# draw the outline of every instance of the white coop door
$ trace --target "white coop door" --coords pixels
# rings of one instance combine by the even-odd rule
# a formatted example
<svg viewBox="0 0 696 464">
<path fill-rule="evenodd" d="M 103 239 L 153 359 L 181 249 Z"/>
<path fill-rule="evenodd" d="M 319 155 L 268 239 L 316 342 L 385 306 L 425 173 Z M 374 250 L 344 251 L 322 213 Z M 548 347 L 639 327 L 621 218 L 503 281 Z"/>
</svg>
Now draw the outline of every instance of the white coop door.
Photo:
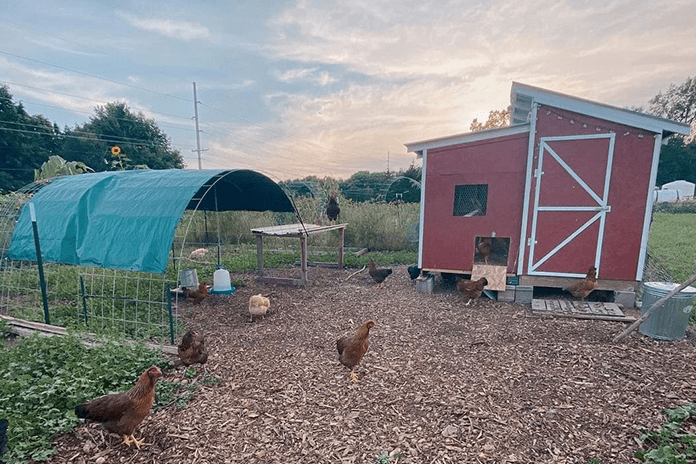
<svg viewBox="0 0 696 464">
<path fill-rule="evenodd" d="M 571 277 L 584 277 L 587 268 L 592 264 L 599 270 L 600 260 L 606 217 L 611 208 L 608 204 L 610 178 L 614 151 L 615 133 L 551 137 L 541 137 L 539 144 L 538 164 L 534 173 L 535 187 L 531 231 L 529 241 L 529 257 L 526 270 L 529 275 Z M 582 246 L 582 257 L 572 251 L 574 246 Z M 569 268 L 583 269 L 583 273 L 567 271 Z M 549 260 L 556 256 L 555 265 Z M 598 226 L 591 228 L 598 221 Z M 574 260 L 576 265 L 569 265 Z"/>
</svg>

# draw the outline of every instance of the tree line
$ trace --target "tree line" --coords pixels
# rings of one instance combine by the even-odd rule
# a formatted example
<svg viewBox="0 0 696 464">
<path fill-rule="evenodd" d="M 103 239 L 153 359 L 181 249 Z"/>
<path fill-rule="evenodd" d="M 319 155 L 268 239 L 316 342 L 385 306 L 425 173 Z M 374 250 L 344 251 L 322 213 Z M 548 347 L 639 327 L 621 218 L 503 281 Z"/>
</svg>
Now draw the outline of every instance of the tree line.
<svg viewBox="0 0 696 464">
<path fill-rule="evenodd" d="M 4 193 L 16 190 L 34 181 L 42 172 L 66 174 L 83 172 L 141 168 L 160 169 L 181 168 L 185 167 L 181 154 L 171 146 L 171 141 L 153 120 L 133 111 L 123 102 L 116 102 L 97 107 L 87 122 L 62 129 L 43 116 L 28 114 L 22 103 L 15 103 L 7 87 L 0 85 L 0 192 Z M 413 166 L 398 172 L 356 172 L 347 181 L 313 176 L 282 183 L 297 195 L 316 195 L 320 189 L 325 196 L 332 189 L 355 201 L 395 201 L 416 202 L 420 200 L 421 168 Z M 688 78 L 683 84 L 676 85 L 650 99 L 648 108 L 638 107 L 630 109 L 694 125 L 696 120 L 696 78 Z M 662 147 L 657 176 L 658 185 L 681 179 L 696 183 L 696 135 L 689 138 L 674 136 Z M 509 125 L 509 109 L 491 111 L 486 123 L 474 119 L 470 127 L 471 132 Z"/>
<path fill-rule="evenodd" d="M 0 192 L 5 193 L 16 190 L 34 181 L 44 164 L 52 158 L 54 167 L 65 161 L 64 166 L 77 167 L 76 172 L 93 171 L 97 172 L 111 170 L 144 167 L 155 169 L 184 168 L 184 161 L 178 150 L 172 148 L 170 140 L 165 133 L 160 130 L 155 121 L 133 111 L 124 102 L 116 102 L 97 107 L 88 122 L 61 129 L 42 115 L 29 115 L 21 102 L 15 104 L 7 86 L 0 86 Z"/>
</svg>

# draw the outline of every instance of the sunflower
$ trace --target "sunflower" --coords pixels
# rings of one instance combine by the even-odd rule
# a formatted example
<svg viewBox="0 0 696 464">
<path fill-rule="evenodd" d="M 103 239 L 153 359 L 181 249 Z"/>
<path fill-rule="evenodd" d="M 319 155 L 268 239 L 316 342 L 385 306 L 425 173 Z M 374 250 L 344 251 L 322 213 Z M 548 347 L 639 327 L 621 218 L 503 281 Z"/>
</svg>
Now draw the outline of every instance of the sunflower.
<svg viewBox="0 0 696 464">
<path fill-rule="evenodd" d="M 121 150 L 119 146 L 113 146 L 110 151 L 111 151 L 111 154 L 115 156 L 119 155 L 121 152 Z"/>
</svg>

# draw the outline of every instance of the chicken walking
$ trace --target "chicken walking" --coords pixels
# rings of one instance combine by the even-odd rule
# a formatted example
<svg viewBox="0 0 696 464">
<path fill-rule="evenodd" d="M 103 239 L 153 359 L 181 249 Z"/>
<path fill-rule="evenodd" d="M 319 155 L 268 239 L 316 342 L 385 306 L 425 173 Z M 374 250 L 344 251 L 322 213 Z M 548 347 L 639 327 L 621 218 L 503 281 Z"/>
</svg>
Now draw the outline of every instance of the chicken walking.
<svg viewBox="0 0 696 464">
<path fill-rule="evenodd" d="M 371 319 L 362 324 L 358 331 L 344 336 L 338 339 L 336 344 L 339 355 L 339 361 L 345 366 L 351 369 L 351 378 L 353 382 L 358 382 L 358 377 L 353 370 L 359 363 L 363 356 L 367 352 L 369 345 L 368 338 L 370 329 L 376 325 L 376 321 Z"/>
<path fill-rule="evenodd" d="M 582 302 L 593 291 L 597 288 L 596 270 L 595 266 L 591 266 L 588 271 L 585 278 L 569 286 L 563 288 L 563 290 L 567 291 L 573 295 L 574 297 L 579 298 Z"/>
<path fill-rule="evenodd" d="M 162 371 L 156 366 L 152 366 L 141 374 L 134 387 L 128 391 L 123 393 L 106 395 L 81 404 L 75 408 L 75 414 L 80 418 L 101 422 L 103 427 L 110 432 L 123 436 L 123 443 L 129 446 L 134 443 L 138 449 L 144 444 L 144 440 L 137 440 L 133 434 L 135 429 L 148 415 L 155 401 L 155 385 L 158 379 L 162 377 Z"/>
<path fill-rule="evenodd" d="M 369 271 L 368 269 L 369 274 L 376 283 L 381 287 L 381 285 L 388 276 L 392 274 L 392 268 L 378 268 L 373 260 L 370 260 L 369 265 Z"/>
<path fill-rule="evenodd" d="M 484 286 L 488 285 L 488 280 L 484 277 L 482 277 L 475 281 L 467 279 L 459 278 L 457 280 L 457 287 L 459 291 L 465 295 L 468 299 L 467 303 L 464 305 L 468 306 L 473 300 L 478 299 L 481 295 L 483 291 Z"/>
</svg>

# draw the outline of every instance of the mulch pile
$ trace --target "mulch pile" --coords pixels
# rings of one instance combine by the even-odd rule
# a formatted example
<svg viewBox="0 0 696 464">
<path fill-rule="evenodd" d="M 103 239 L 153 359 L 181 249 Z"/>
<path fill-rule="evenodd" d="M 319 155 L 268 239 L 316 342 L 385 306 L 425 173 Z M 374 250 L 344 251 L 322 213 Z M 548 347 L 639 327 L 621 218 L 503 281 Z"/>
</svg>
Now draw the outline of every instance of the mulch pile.
<svg viewBox="0 0 696 464">
<path fill-rule="evenodd" d="M 197 367 L 198 388 L 192 400 L 181 409 L 173 405 L 151 414 L 136 430 L 135 435 L 149 444 L 140 450 L 123 445 L 120 438 L 106 433 L 96 424 L 84 425 L 54 441 L 58 451 L 51 462 L 98 463 L 375 463 L 382 452 L 390 453 L 392 463 L 583 463 L 595 457 L 604 464 L 637 462 L 633 457 L 640 426 L 656 428 L 665 420 L 662 410 L 696 400 L 696 344 L 693 339 L 661 343 L 636 332 L 617 345 L 610 341 L 627 326 L 614 322 L 529 317 L 529 306 L 480 299 L 467 308 L 461 295 L 438 280 L 434 294 L 418 294 L 403 265 L 398 267 L 379 289 L 364 271 L 348 279 L 356 270 L 310 268 L 311 283 L 305 288 L 259 284 L 252 273 L 232 276 L 248 283 L 234 294 L 209 296 L 199 305 L 181 304 L 192 326 L 204 334 L 212 356 L 203 369 Z M 370 318 L 378 320 L 371 333 L 369 350 L 356 370 L 361 380 L 352 384 L 348 370 L 337 361 L 336 338 Z M 249 323 L 248 298 L 259 292 L 271 299 L 271 311 L 264 319 Z M 224 379 L 217 385 L 205 385 L 200 381 L 206 372 Z M 276 277 L 298 277 L 296 269 L 266 271 Z M 167 380 L 183 380 L 183 367 L 164 373 Z M 639 316 L 636 310 L 626 310 L 627 315 Z"/>
</svg>

